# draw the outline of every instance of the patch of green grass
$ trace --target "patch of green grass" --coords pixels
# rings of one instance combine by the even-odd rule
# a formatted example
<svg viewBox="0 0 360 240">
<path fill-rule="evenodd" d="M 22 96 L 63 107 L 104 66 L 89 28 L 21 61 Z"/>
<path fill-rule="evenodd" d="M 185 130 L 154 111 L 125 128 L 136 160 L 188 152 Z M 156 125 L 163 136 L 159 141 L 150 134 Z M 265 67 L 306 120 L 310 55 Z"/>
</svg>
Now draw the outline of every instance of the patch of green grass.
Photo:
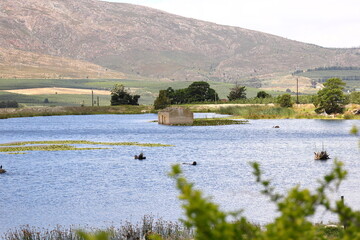
<svg viewBox="0 0 360 240">
<path fill-rule="evenodd" d="M 51 145 L 58 144 L 64 144 L 68 145 L 69 144 L 79 144 L 94 145 L 98 145 L 119 146 L 124 146 L 122 145 L 131 146 L 154 147 L 169 147 L 174 145 L 159 144 L 155 143 L 148 143 L 128 142 L 98 142 L 82 140 L 59 140 L 57 141 L 28 141 L 20 142 L 6 143 L 0 144 L 0 146 L 20 146 L 38 144 L 53 144 Z"/>
<path fill-rule="evenodd" d="M 0 152 L 14 152 L 33 151 L 61 151 L 80 150 L 89 150 L 106 149 L 104 148 L 80 148 L 68 145 L 37 145 L 33 146 L 26 146 L 6 147 L 0 147 Z"/>
</svg>

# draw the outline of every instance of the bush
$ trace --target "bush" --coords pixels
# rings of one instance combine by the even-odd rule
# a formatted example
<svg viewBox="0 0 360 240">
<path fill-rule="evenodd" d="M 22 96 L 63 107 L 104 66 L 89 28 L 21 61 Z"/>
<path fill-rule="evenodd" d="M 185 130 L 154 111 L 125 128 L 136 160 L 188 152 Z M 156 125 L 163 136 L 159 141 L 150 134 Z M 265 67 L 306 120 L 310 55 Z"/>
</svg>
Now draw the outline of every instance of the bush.
<svg viewBox="0 0 360 240">
<path fill-rule="evenodd" d="M 292 99 L 290 94 L 284 94 L 280 96 L 279 95 L 277 102 L 282 107 L 292 107 L 293 104 Z"/>
<path fill-rule="evenodd" d="M 256 98 L 268 98 L 272 97 L 272 96 L 264 91 L 259 91 L 257 94 Z"/>
<path fill-rule="evenodd" d="M 3 101 L 1 102 L 0 103 L 0 108 L 18 108 L 19 106 L 19 104 L 15 101 Z"/>
<path fill-rule="evenodd" d="M 350 95 L 350 102 L 354 104 L 360 104 L 360 92 L 352 92 Z"/>
</svg>

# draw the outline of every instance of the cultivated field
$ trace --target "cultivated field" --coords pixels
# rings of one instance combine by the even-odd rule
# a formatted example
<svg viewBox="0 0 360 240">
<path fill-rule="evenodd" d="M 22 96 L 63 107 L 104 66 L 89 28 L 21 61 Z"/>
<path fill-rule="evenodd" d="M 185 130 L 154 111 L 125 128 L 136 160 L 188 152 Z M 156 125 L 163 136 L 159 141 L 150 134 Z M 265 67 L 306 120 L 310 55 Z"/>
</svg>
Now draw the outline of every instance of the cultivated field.
<svg viewBox="0 0 360 240">
<path fill-rule="evenodd" d="M 6 90 L 2 90 L 5 92 L 28 95 L 41 95 L 62 94 L 83 95 L 93 94 L 92 93 L 96 95 L 110 95 L 110 91 L 102 90 L 81 89 L 73 88 L 63 88 L 55 87 L 53 88 L 36 88 L 22 89 Z"/>
<path fill-rule="evenodd" d="M 152 105 L 160 90 L 170 87 L 174 89 L 179 89 L 188 87 L 193 82 L 156 81 L 145 79 L 134 80 L 120 79 L 0 79 L 0 101 L 4 101 L 13 100 L 25 105 L 32 106 L 36 105 L 53 106 L 81 106 L 79 105 L 92 106 L 92 90 L 94 93 L 94 102 L 99 98 L 99 105 L 104 106 L 110 105 L 110 89 L 116 84 L 123 84 L 127 90 L 133 94 L 137 94 L 141 96 L 138 103 L 146 105 Z M 235 86 L 234 84 L 218 82 L 209 82 L 210 86 L 215 89 L 221 99 L 226 99 L 229 93 L 231 88 Z M 247 97 L 255 97 L 259 89 L 247 87 Z M 269 92 L 270 94 L 275 95 L 281 94 L 278 92 Z M 94 105 L 98 105 L 97 101 Z M 48 103 L 44 100 L 47 99 Z"/>
</svg>

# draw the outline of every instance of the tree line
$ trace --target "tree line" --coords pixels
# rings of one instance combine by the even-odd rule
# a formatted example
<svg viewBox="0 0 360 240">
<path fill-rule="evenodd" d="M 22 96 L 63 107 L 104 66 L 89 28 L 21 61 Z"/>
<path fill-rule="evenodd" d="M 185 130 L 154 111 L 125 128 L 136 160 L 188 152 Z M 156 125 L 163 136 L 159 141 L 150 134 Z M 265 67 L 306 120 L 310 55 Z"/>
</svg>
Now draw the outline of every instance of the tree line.
<svg viewBox="0 0 360 240">
<path fill-rule="evenodd" d="M 218 95 L 214 89 L 210 87 L 209 83 L 201 81 L 191 83 L 187 88 L 174 90 L 174 89 L 170 87 L 165 90 L 160 90 L 158 96 L 154 102 L 154 107 L 156 110 L 165 108 L 171 105 L 210 102 L 215 102 L 220 100 Z M 345 109 L 345 105 L 351 102 L 356 103 L 360 103 L 360 93 L 358 92 L 351 93 L 350 95 L 345 95 L 344 90 L 346 84 L 339 78 L 329 78 L 324 84 L 324 88 L 318 92 L 316 96 L 311 96 L 310 102 L 315 105 L 317 113 L 325 113 L 330 114 L 339 113 L 343 113 Z M 132 95 L 126 91 L 124 86 L 120 84 L 116 84 L 111 92 L 111 105 L 139 105 L 138 102 L 140 95 Z M 278 103 L 282 107 L 292 107 L 294 100 L 290 94 L 284 94 L 274 98 L 268 93 L 264 91 L 259 91 L 254 99 L 272 99 L 272 102 Z M 228 97 L 227 95 L 229 101 L 237 101 L 247 99 L 245 86 L 236 85 L 235 87 L 231 88 Z"/>
</svg>

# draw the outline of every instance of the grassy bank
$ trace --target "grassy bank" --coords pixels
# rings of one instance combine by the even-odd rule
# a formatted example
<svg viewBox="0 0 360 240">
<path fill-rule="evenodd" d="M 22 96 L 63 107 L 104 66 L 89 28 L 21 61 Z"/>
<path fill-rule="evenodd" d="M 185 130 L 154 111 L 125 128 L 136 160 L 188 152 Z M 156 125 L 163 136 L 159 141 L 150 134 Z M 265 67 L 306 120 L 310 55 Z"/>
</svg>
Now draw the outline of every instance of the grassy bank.
<svg viewBox="0 0 360 240">
<path fill-rule="evenodd" d="M 311 104 L 303 104 L 295 105 L 291 108 L 282 108 L 278 107 L 274 104 L 190 104 L 180 106 L 188 108 L 194 112 L 214 112 L 228 115 L 232 115 L 238 118 L 251 119 L 283 119 L 287 118 L 300 119 L 360 119 L 360 115 L 351 114 L 354 109 L 360 109 L 360 104 L 352 104 L 348 105 L 344 114 L 330 115 L 329 116 L 321 115 L 315 113 L 315 107 Z M 14 109 L 15 108 L 0 109 L 0 119 L 23 117 L 48 116 L 69 115 L 84 115 L 107 114 L 132 114 L 155 113 L 155 112 L 152 106 L 147 106 L 141 105 L 139 106 L 124 105 L 120 106 L 80 107 L 69 107 L 64 106 L 60 107 L 30 107 Z M 196 126 L 205 125 L 226 125 L 230 123 L 218 123 L 213 122 L 213 124 L 204 124 L 200 123 Z"/>
<path fill-rule="evenodd" d="M 30 107 L 14 109 L 0 109 L 0 119 L 12 118 L 21 117 L 49 116 L 66 115 L 84 115 L 107 114 L 139 114 L 152 112 L 152 107 L 148 106 L 141 106 L 123 105 L 121 106 L 111 106 L 89 107 L 64 107 L 66 106 L 60 107 Z"/>
<path fill-rule="evenodd" d="M 234 106 L 226 107 L 226 105 L 212 110 L 220 114 L 224 114 L 236 116 L 236 117 L 246 119 L 360 119 L 360 115 L 355 115 L 351 113 L 352 109 L 360 108 L 360 106 L 349 106 L 344 114 L 329 115 L 315 114 L 315 107 L 311 104 L 305 104 L 303 105 L 296 105 L 292 108 L 283 108 L 275 106 L 260 105 L 244 106 Z"/>
</svg>

